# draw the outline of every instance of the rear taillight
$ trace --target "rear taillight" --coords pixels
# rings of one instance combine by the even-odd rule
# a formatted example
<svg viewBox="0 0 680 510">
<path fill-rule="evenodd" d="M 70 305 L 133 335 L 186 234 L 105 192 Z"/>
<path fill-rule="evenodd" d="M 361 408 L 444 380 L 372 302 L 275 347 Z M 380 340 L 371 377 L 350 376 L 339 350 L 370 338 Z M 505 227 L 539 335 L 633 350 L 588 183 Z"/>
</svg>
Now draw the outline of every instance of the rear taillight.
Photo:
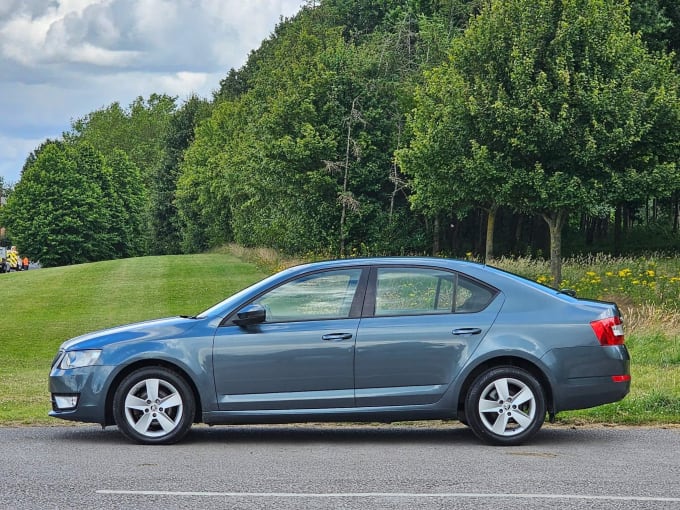
<svg viewBox="0 0 680 510">
<path fill-rule="evenodd" d="M 620 345 L 624 343 L 624 336 L 622 320 L 619 316 L 615 316 L 593 321 L 590 323 L 600 344 L 604 346 L 613 345 Z"/>
</svg>

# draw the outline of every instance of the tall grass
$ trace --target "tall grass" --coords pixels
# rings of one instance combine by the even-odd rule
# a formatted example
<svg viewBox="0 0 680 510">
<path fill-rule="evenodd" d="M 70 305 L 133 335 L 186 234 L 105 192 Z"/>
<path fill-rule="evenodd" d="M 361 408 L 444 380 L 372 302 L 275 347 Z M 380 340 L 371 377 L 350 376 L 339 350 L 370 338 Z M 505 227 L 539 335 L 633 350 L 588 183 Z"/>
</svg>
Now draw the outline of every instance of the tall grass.
<svg viewBox="0 0 680 510">
<path fill-rule="evenodd" d="M 563 265 L 563 279 L 560 288 L 570 288 L 576 291 L 579 296 L 598 299 L 611 299 L 622 305 L 628 304 L 661 306 L 674 310 L 680 309 L 680 258 L 661 256 L 616 258 L 608 255 L 594 255 L 567 259 Z M 547 283 L 551 281 L 549 265 L 548 261 L 529 258 L 499 258 L 492 264 L 542 283 Z"/>
</svg>

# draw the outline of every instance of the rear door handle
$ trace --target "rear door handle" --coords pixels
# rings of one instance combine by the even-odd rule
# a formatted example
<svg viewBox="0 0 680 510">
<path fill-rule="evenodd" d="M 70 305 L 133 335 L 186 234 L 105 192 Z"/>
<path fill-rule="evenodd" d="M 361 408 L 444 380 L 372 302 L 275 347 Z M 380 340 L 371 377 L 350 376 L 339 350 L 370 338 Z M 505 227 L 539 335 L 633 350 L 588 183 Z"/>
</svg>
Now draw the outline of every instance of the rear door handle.
<svg viewBox="0 0 680 510">
<path fill-rule="evenodd" d="M 480 334 L 483 330 L 479 328 L 457 328 L 452 331 L 452 334 L 455 335 L 459 336 L 474 335 Z"/>
<path fill-rule="evenodd" d="M 322 336 L 322 340 L 327 341 L 338 341 L 347 340 L 352 338 L 352 333 L 332 333 L 330 334 L 326 334 Z"/>
</svg>

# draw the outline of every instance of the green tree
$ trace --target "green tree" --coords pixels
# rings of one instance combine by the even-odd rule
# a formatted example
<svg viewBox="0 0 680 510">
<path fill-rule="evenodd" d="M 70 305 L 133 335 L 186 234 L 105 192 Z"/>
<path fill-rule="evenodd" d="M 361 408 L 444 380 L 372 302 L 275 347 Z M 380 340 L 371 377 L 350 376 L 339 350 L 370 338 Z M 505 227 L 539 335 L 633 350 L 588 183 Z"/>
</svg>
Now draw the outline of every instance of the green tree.
<svg viewBox="0 0 680 510">
<path fill-rule="evenodd" d="M 139 96 L 126 109 L 116 102 L 107 107 L 90 113 L 84 117 L 73 122 L 71 131 L 64 134 L 64 139 L 70 143 L 88 143 L 105 157 L 119 159 L 114 153 L 119 150 L 124 152 L 130 161 L 138 170 L 139 195 L 146 197 L 144 213 L 144 228 L 139 230 L 144 253 L 149 253 L 154 227 L 151 198 L 151 190 L 166 158 L 166 143 L 170 121 L 176 108 L 176 99 L 167 95 L 151 94 L 147 100 Z"/>
<path fill-rule="evenodd" d="M 4 221 L 2 216 L 2 212 L 5 201 L 10 194 L 11 194 L 11 190 L 6 187 L 5 184 L 4 176 L 0 176 L 0 227 L 4 227 Z M 0 245 L 4 247 L 6 241 L 5 234 L 0 239 Z"/>
<path fill-rule="evenodd" d="M 680 50 L 680 4 L 674 0 L 630 0 L 631 27 L 633 31 L 640 32 L 643 40 L 652 51 L 676 52 L 676 59 L 678 50 Z"/>
<path fill-rule="evenodd" d="M 218 245 L 233 239 L 231 231 L 231 207 L 229 199 L 237 191 L 224 184 L 225 165 L 220 162 L 232 154 L 243 159 L 233 162 L 233 168 L 240 168 L 240 163 L 248 164 L 250 152 L 249 144 L 240 144 L 244 131 L 250 129 L 248 118 L 240 114 L 242 101 L 220 101 L 214 106 L 211 116 L 196 126 L 194 140 L 187 149 L 180 163 L 174 202 L 177 212 L 182 251 L 187 252 L 201 251 L 209 247 Z M 237 146 L 233 153 L 227 144 Z"/>
<path fill-rule="evenodd" d="M 487 212 L 487 220 L 485 258 L 488 262 L 494 258 L 494 230 L 496 214 L 500 207 L 509 204 L 511 197 L 511 190 L 508 182 L 509 162 L 501 153 L 493 151 L 478 141 L 475 120 L 469 108 L 464 79 L 445 65 L 426 73 L 426 83 L 416 91 L 416 108 L 409 120 L 409 126 L 413 136 L 409 147 L 398 151 L 396 156 L 403 170 L 411 177 L 410 184 L 412 192 L 410 199 L 415 209 L 435 218 L 448 214 L 453 208 L 459 217 L 465 216 L 471 208 L 478 207 Z"/>
<path fill-rule="evenodd" d="M 297 16 L 278 25 L 273 36 L 251 54 L 246 65 L 223 80 L 211 118 L 197 128 L 195 140 L 185 154 L 175 200 L 182 223 L 184 249 L 201 249 L 232 239 L 246 245 L 269 245 L 291 253 L 312 251 L 337 254 L 423 251 L 422 219 L 410 212 L 405 182 L 393 160 L 393 151 L 404 143 L 404 112 L 411 106 L 413 85 L 419 81 L 421 69 L 440 62 L 449 41 L 469 6 L 478 3 L 453 0 L 441 3 L 445 12 L 437 13 L 439 2 L 419 1 L 360 2 L 331 0 L 308 4 Z"/>
<path fill-rule="evenodd" d="M 483 203 L 493 196 L 516 210 L 540 214 L 550 229 L 551 269 L 555 286 L 561 282 L 561 234 L 571 211 L 593 209 L 609 199 L 608 190 L 622 170 L 615 163 L 621 153 L 636 161 L 652 158 L 659 146 L 651 139 L 662 130 L 668 130 L 677 117 L 674 113 L 664 116 L 660 105 L 672 105 L 677 99 L 666 59 L 650 55 L 638 36 L 630 33 L 627 8 L 615 1 L 575 0 L 511 0 L 491 2 L 452 45 L 450 61 L 432 76 L 441 82 L 427 98 L 423 106 L 414 111 L 415 148 L 428 153 L 446 179 L 456 179 L 451 203 L 460 197 L 466 186 Z M 457 139 L 441 151 L 437 139 L 424 130 L 429 112 L 446 107 L 445 127 L 455 125 Z M 428 180 L 430 173 L 424 165 L 410 165 L 416 184 Z M 480 187 L 480 172 L 494 177 Z M 439 207 L 446 205 L 437 198 L 420 198 L 433 201 Z M 453 104 L 445 105 L 442 99 L 447 93 Z M 653 170 L 647 165 L 641 171 Z"/>
<path fill-rule="evenodd" d="M 180 173 L 180 166 L 186 150 L 194 140 L 194 132 L 198 123 L 209 115 L 211 106 L 206 100 L 201 99 L 194 95 L 189 98 L 172 116 L 165 137 L 165 149 L 162 164 L 157 167 L 150 191 L 152 213 L 151 217 L 152 235 L 151 245 L 153 254 L 175 254 L 181 252 L 181 241 L 180 222 L 175 201 L 177 184 Z"/>
<path fill-rule="evenodd" d="M 111 258 L 114 252 L 111 219 L 111 199 L 104 191 L 112 189 L 111 170 L 105 165 L 104 158 L 88 144 L 71 145 L 58 142 L 54 142 L 43 146 L 33 162 L 25 168 L 21 179 L 2 212 L 9 233 L 22 252 L 34 260 L 39 260 L 45 267 L 101 260 Z"/>
<path fill-rule="evenodd" d="M 333 80 L 336 76 L 328 63 L 319 60 L 319 55 L 325 52 L 332 61 L 337 49 L 345 46 L 337 30 L 329 32 L 306 19 L 300 22 L 287 22 L 277 29 L 278 40 L 270 49 L 271 56 L 258 62 L 258 73 L 251 78 L 251 89 L 233 100 L 224 100 L 216 105 L 210 119 L 198 126 L 195 141 L 186 153 L 177 192 L 177 206 L 183 221 L 185 248 L 194 249 L 221 243 L 231 238 L 246 245 L 268 245 L 287 251 L 303 251 L 326 244 L 327 236 L 338 230 L 333 227 L 336 209 L 335 177 L 327 172 L 323 164 L 338 144 L 325 120 L 337 115 Z"/>
<path fill-rule="evenodd" d="M 165 155 L 165 141 L 170 120 L 176 108 L 176 99 L 167 95 L 151 94 L 148 100 L 138 96 L 125 110 L 116 102 L 107 107 L 90 113 L 84 117 L 73 122 L 71 132 L 65 134 L 65 140 L 87 142 L 106 157 L 117 149 L 126 153 L 130 159 L 140 170 L 143 184 L 148 187 L 155 175 L 154 170 L 159 166 Z"/>
<path fill-rule="evenodd" d="M 102 186 L 102 190 L 106 193 L 109 205 L 110 221 L 110 232 L 112 236 L 113 257 L 121 258 L 145 255 L 145 240 L 147 198 L 144 187 L 140 185 L 141 176 L 138 168 L 122 150 L 115 150 L 105 160 L 111 171 L 111 187 Z"/>
</svg>

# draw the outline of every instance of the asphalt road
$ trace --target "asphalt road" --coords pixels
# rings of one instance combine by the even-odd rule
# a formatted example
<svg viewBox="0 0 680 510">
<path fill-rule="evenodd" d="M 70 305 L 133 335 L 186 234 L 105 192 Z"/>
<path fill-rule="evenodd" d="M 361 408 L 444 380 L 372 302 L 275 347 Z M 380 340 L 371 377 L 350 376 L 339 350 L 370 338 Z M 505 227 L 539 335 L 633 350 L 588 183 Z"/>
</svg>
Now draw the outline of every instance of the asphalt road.
<svg viewBox="0 0 680 510">
<path fill-rule="evenodd" d="M 531 444 L 512 448 L 489 447 L 478 442 L 467 428 L 460 426 L 429 427 L 420 423 L 415 426 L 363 426 L 325 425 L 194 428 L 185 442 L 171 446 L 140 446 L 127 443 L 114 427 L 104 430 L 93 426 L 0 428 L 0 509 L 96 508 L 173 509 L 181 508 L 388 509 L 538 509 L 549 508 L 608 509 L 680 509 L 680 428 L 670 429 L 607 427 L 573 429 L 546 425 Z"/>
</svg>

